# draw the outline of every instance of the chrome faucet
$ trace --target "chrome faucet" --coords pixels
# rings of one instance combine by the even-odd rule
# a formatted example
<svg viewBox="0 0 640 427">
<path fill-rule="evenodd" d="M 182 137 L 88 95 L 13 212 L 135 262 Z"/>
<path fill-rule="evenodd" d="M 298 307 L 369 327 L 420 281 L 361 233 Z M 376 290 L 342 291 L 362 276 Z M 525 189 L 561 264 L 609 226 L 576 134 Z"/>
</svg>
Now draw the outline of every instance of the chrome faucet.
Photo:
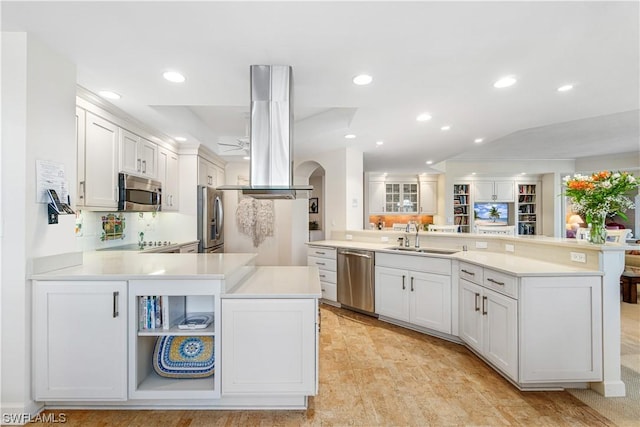
<svg viewBox="0 0 640 427">
<path fill-rule="evenodd" d="M 404 239 L 404 246 L 408 248 L 409 246 L 410 248 L 410 239 L 409 234 L 407 234 Z"/>
<path fill-rule="evenodd" d="M 419 248 L 420 247 L 419 234 L 418 235 L 419 229 L 417 223 L 416 225 L 416 234 L 414 247 L 417 248 Z"/>
</svg>

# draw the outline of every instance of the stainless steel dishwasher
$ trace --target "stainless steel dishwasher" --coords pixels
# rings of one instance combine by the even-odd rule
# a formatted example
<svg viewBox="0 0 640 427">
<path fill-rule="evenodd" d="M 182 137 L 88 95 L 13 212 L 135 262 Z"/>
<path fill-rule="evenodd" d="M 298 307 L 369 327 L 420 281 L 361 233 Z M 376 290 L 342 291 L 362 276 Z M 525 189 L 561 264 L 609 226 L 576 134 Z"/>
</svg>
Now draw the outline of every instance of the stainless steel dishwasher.
<svg viewBox="0 0 640 427">
<path fill-rule="evenodd" d="M 374 252 L 361 250 L 349 249 L 338 249 L 337 254 L 337 292 L 338 302 L 347 307 L 367 313 L 373 314 L 375 310 L 374 301 Z"/>
</svg>

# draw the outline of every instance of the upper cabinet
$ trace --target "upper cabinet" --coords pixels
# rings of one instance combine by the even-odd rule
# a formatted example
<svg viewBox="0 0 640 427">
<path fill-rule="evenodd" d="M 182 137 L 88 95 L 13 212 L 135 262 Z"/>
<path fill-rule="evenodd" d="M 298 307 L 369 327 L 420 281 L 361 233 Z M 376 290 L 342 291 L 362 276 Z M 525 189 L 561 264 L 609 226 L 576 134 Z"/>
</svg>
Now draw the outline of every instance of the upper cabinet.
<svg viewBox="0 0 640 427">
<path fill-rule="evenodd" d="M 178 195 L 179 189 L 179 162 L 177 154 L 169 150 L 160 147 L 158 150 L 158 177 L 162 184 L 162 211 L 179 211 L 179 199 Z"/>
<path fill-rule="evenodd" d="M 87 111 L 77 115 L 78 128 L 84 127 L 83 131 L 77 131 L 78 136 L 84 135 L 84 141 L 78 141 L 78 204 L 83 207 L 109 210 L 117 209 L 118 199 L 118 168 L 119 128 L 114 124 Z M 80 122 L 84 115 L 84 123 Z"/>
<path fill-rule="evenodd" d="M 515 185 L 514 181 L 476 181 L 474 184 L 474 202 L 515 202 Z"/>
<path fill-rule="evenodd" d="M 213 163 L 202 157 L 198 157 L 198 185 L 201 185 L 213 187 L 224 185 L 224 170 Z"/>
<path fill-rule="evenodd" d="M 370 181 L 368 189 L 368 201 L 369 213 L 372 214 L 385 213 L 385 185 L 384 181 Z"/>
<path fill-rule="evenodd" d="M 419 199 L 419 214 L 437 214 L 437 181 L 426 181 L 420 180 L 419 185 L 420 196 Z"/>
<path fill-rule="evenodd" d="M 129 131 L 122 129 L 120 140 L 120 171 L 148 178 L 156 178 L 157 175 L 158 149 L 157 145 Z"/>
</svg>

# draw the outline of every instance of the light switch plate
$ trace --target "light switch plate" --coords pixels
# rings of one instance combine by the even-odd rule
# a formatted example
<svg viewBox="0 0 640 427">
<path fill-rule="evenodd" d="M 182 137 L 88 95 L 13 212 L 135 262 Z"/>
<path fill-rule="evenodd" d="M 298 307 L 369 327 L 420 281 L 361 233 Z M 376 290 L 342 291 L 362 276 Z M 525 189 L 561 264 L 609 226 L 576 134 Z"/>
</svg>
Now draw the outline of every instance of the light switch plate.
<svg viewBox="0 0 640 427">
<path fill-rule="evenodd" d="M 571 261 L 576 262 L 582 263 L 586 263 L 586 255 L 585 253 L 577 252 L 570 252 L 570 257 Z"/>
<path fill-rule="evenodd" d="M 381 239 L 381 241 L 385 243 L 389 241 L 389 238 L 386 236 L 382 236 Z"/>
<path fill-rule="evenodd" d="M 351 241 L 353 238 L 354 237 L 350 234 L 346 234 L 345 238 L 347 241 Z"/>
<path fill-rule="evenodd" d="M 476 248 L 479 249 L 486 249 L 488 247 L 488 243 L 486 242 L 481 242 L 477 241 L 475 245 Z"/>
<path fill-rule="evenodd" d="M 508 252 L 514 252 L 514 245 L 510 244 L 505 244 L 505 251 Z"/>
</svg>

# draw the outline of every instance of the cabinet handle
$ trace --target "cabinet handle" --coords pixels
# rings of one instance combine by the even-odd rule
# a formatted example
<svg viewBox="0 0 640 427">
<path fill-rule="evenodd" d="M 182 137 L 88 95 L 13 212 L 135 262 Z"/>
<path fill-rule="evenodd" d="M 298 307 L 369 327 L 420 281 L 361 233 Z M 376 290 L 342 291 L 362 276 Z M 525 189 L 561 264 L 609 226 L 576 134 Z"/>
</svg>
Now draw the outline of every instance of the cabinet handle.
<svg viewBox="0 0 640 427">
<path fill-rule="evenodd" d="M 468 274 L 472 276 L 475 276 L 475 273 L 473 272 L 468 271 L 464 269 L 461 269 L 461 272 Z"/>
<path fill-rule="evenodd" d="M 325 255 L 325 252 L 316 251 L 315 253 L 321 255 Z"/>
<path fill-rule="evenodd" d="M 487 315 L 486 306 L 487 297 L 485 296 L 483 296 L 482 299 L 482 315 Z"/>
<path fill-rule="evenodd" d="M 320 274 L 319 276 L 320 278 L 324 278 L 327 276 L 323 274 Z"/>
<path fill-rule="evenodd" d="M 503 282 L 498 281 L 491 278 L 487 278 L 487 281 L 491 282 L 498 285 L 503 286 L 506 284 Z"/>
<path fill-rule="evenodd" d="M 146 173 L 147 172 L 146 165 L 146 160 L 142 160 L 142 162 L 143 168 L 142 173 Z"/>
<path fill-rule="evenodd" d="M 405 280 L 406 276 L 404 274 L 402 277 L 402 289 L 404 290 L 406 289 L 405 284 Z"/>
<path fill-rule="evenodd" d="M 137 167 L 136 169 L 139 173 L 141 170 L 141 159 L 137 159 Z"/>
<path fill-rule="evenodd" d="M 479 300 L 480 295 L 479 293 L 475 293 L 475 311 L 480 311 L 479 303 L 478 298 Z"/>
<path fill-rule="evenodd" d="M 414 278 L 412 275 L 411 280 L 411 284 L 410 291 L 413 292 L 414 290 Z"/>
<path fill-rule="evenodd" d="M 115 318 L 119 316 L 119 309 L 118 305 L 119 297 L 119 291 L 114 291 L 113 294 L 113 318 Z"/>
<path fill-rule="evenodd" d="M 80 184 L 81 189 L 80 192 L 79 199 L 84 199 L 85 191 L 85 181 L 80 181 L 79 186 Z"/>
<path fill-rule="evenodd" d="M 323 262 L 316 262 L 317 265 L 321 265 L 323 266 L 326 264 Z"/>
</svg>

